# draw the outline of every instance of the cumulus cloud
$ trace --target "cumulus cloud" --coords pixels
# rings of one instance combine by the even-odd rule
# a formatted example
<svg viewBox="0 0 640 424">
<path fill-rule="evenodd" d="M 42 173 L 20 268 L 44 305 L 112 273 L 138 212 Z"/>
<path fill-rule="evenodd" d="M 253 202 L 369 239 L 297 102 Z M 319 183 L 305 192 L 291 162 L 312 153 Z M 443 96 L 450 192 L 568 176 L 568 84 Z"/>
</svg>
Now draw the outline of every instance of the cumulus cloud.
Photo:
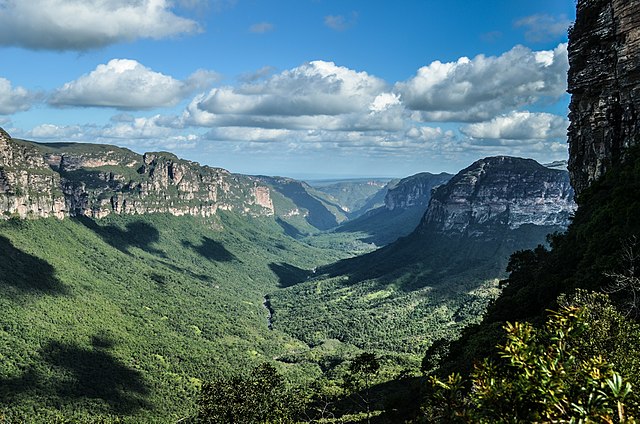
<svg viewBox="0 0 640 424">
<path fill-rule="evenodd" d="M 566 76 L 568 69 L 567 44 L 561 44 L 552 51 L 534 51 L 522 46 L 517 46 L 498 57 L 477 56 L 472 59 L 463 57 L 454 62 L 443 63 L 436 61 L 419 69 L 416 76 L 405 82 L 397 83 L 395 88 L 408 108 L 414 111 L 413 118 L 417 120 L 430 121 L 466 121 L 471 122 L 488 120 L 500 113 L 538 102 L 542 99 L 556 100 L 566 93 Z"/>
<path fill-rule="evenodd" d="M 196 90 L 201 90 L 213 83 L 219 77 L 214 72 L 201 70 L 197 71 L 184 81 L 177 80 L 169 76 L 153 71 L 134 60 L 122 59 L 114 59 L 105 64 L 101 64 L 93 71 L 80 77 L 76 80 L 65 84 L 49 97 L 49 103 L 54 106 L 112 107 L 119 109 L 148 109 L 158 107 L 172 106 Z"/>
<path fill-rule="evenodd" d="M 28 110 L 39 95 L 19 86 L 17 87 L 13 87 L 11 81 L 0 77 L 0 115 L 7 115 L 22 111 Z"/>
<path fill-rule="evenodd" d="M 238 87 L 226 87 L 214 88 L 208 93 L 197 96 L 188 107 L 184 117 L 186 124 L 206 126 L 242 126 L 268 128 L 349 130 L 353 129 L 368 130 L 403 127 L 402 116 L 404 112 L 397 95 L 385 91 L 388 85 L 382 80 L 363 72 L 359 72 L 324 61 L 314 61 L 270 77 L 264 81 L 244 84 Z"/>
<path fill-rule="evenodd" d="M 257 33 L 260 34 L 269 32 L 273 31 L 274 27 L 275 26 L 271 23 L 267 22 L 261 22 L 250 26 L 249 31 L 253 33 Z"/>
<path fill-rule="evenodd" d="M 143 38 L 157 39 L 199 31 L 199 26 L 195 21 L 178 16 L 171 11 L 171 2 L 167 0 L 40 0 L 0 0 L 0 45 L 21 47 L 39 50 L 85 50 L 98 48 L 115 43 Z"/>
<path fill-rule="evenodd" d="M 470 137 L 478 139 L 526 140 L 542 140 L 565 137 L 568 126 L 568 120 L 560 116 L 548 113 L 533 113 L 526 111 L 519 112 L 515 111 L 505 115 L 498 116 L 487 122 L 475 123 L 461 128 L 461 132 Z"/>
<path fill-rule="evenodd" d="M 525 28 L 525 38 L 529 41 L 534 42 L 538 42 L 554 40 L 560 36 L 566 35 L 571 22 L 566 15 L 554 16 L 543 14 L 536 14 L 519 19 L 513 24 L 517 28 Z"/>
</svg>

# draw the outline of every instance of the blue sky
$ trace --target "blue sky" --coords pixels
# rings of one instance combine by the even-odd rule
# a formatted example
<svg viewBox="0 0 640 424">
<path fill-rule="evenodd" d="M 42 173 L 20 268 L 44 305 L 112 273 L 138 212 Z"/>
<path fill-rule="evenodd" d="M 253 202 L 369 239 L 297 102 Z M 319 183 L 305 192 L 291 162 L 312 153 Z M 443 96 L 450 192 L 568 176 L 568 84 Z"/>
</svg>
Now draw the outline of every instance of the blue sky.
<svg viewBox="0 0 640 424">
<path fill-rule="evenodd" d="M 424 171 L 457 171 L 480 157 L 502 154 L 530 157 L 544 162 L 566 158 L 567 97 L 566 90 L 566 30 L 574 18 L 574 0 L 451 0 L 447 1 L 303 0 L 0 0 L 0 124 L 15 137 L 47 142 L 72 141 L 117 144 L 137 151 L 168 150 L 188 159 L 242 173 L 280 175 L 307 178 L 350 176 L 405 176 Z"/>
</svg>

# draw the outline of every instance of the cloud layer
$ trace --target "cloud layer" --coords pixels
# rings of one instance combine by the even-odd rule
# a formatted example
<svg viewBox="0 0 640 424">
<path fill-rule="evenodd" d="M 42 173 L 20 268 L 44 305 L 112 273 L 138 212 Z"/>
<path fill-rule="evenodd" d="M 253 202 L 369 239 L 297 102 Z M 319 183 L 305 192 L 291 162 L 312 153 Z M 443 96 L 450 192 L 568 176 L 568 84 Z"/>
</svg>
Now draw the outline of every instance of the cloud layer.
<svg viewBox="0 0 640 424">
<path fill-rule="evenodd" d="M 196 22 L 176 15 L 171 11 L 171 2 L 167 0 L 29 0 L 0 0 L 0 45 L 21 47 L 38 50 L 86 50 L 98 48 L 115 43 L 143 38 L 152 38 L 157 39 L 196 32 L 200 29 Z"/>
<path fill-rule="evenodd" d="M 533 113 L 526 111 L 515 111 L 505 115 L 498 116 L 487 122 L 475 123 L 461 128 L 461 132 L 470 137 L 478 139 L 532 140 L 542 140 L 554 138 L 561 138 L 566 136 L 568 125 L 568 119 L 559 116 L 547 113 Z"/>
<path fill-rule="evenodd" d="M 93 141 L 151 148 L 186 148 L 197 145 L 222 146 L 233 152 L 298 154 L 349 155 L 355 152 L 368 158 L 390 157 L 410 161 L 423 157 L 457 160 L 489 154 L 506 154 L 557 159 L 566 155 L 566 117 L 540 111 L 566 97 L 567 45 L 561 44 L 552 50 L 535 51 L 519 45 L 499 56 L 478 56 L 445 63 L 435 61 L 420 68 L 412 78 L 391 84 L 369 73 L 318 60 L 276 73 L 273 68 L 265 67 L 252 74 L 239 76 L 236 84 L 211 87 L 218 77 L 211 71 L 198 71 L 183 81 L 155 71 L 133 60 L 114 59 L 58 89 L 47 97 L 48 104 L 58 107 L 107 107 L 128 111 L 114 116 L 107 125 L 40 125 L 24 135 L 43 140 Z M 35 97 L 26 90 L 0 78 L 0 115 L 29 108 Z M 134 111 L 173 106 L 197 92 L 183 110 L 171 115 L 138 116 Z"/>
</svg>

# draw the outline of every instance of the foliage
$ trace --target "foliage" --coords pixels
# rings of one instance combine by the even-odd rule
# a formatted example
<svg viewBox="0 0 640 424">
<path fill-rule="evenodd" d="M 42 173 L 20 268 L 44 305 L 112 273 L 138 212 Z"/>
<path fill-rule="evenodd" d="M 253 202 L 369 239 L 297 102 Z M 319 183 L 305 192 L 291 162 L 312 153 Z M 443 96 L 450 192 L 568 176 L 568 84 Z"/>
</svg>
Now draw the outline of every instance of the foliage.
<svg viewBox="0 0 640 424">
<path fill-rule="evenodd" d="M 345 384 L 353 399 L 358 407 L 364 409 L 366 413 L 366 422 L 370 423 L 372 406 L 374 399 L 372 392 L 374 381 L 380 368 L 380 364 L 375 354 L 368 352 L 364 352 L 353 359 L 349 367 L 349 372 L 345 380 Z"/>
<path fill-rule="evenodd" d="M 610 363 L 600 355 L 585 356 L 584 342 L 589 336 L 585 333 L 599 323 L 590 319 L 588 307 L 562 306 L 558 312 L 551 313 L 544 329 L 535 329 L 531 324 L 518 322 L 505 325 L 507 342 L 498 348 L 502 361 L 484 360 L 471 375 L 471 391 L 463 397 L 463 379 L 454 373 L 445 382 L 431 376 L 431 382 L 434 388 L 427 410 L 431 417 L 426 421 L 437 422 L 507 423 L 553 422 L 590 423 L 636 423 L 632 415 L 638 412 L 637 397 L 628 381 L 612 368 Z"/>
<path fill-rule="evenodd" d="M 250 375 L 216 379 L 208 383 L 203 384 L 198 403 L 197 423 L 218 423 L 239 424 L 278 423 L 292 423 L 296 421 L 296 416 L 300 415 L 305 405 L 305 399 L 300 393 L 286 387 L 282 376 L 270 365 L 265 363 L 254 368 Z"/>
</svg>

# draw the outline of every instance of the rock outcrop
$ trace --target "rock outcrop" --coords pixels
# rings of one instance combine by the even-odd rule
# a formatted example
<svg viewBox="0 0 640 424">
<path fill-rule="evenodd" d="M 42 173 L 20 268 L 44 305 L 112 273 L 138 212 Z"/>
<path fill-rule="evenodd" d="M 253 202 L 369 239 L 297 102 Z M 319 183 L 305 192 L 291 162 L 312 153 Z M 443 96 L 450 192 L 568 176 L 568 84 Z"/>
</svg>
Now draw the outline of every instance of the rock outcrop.
<svg viewBox="0 0 640 424">
<path fill-rule="evenodd" d="M 269 188 L 254 178 L 232 174 L 223 169 L 201 166 L 197 163 L 180 159 L 169 153 L 164 152 L 139 155 L 127 149 L 110 146 L 66 143 L 42 144 L 12 139 L 5 131 L 0 129 L 0 209 L 4 217 L 45 217 L 86 216 L 101 218 L 113 213 L 121 214 L 169 213 L 177 216 L 186 215 L 211 216 L 219 210 L 230 210 L 249 215 L 273 215 L 274 211 Z"/>
<path fill-rule="evenodd" d="M 568 51 L 570 66 L 568 82 L 568 90 L 572 95 L 570 110 L 569 144 L 570 154 L 569 168 L 573 186 L 578 194 L 624 158 L 626 149 L 640 143 L 640 124 L 637 117 L 640 111 L 640 0 L 578 0 L 577 5 L 576 25 L 570 30 Z"/>
<path fill-rule="evenodd" d="M 500 156 L 482 159 L 461 171 L 448 182 L 435 190 L 421 224 L 420 231 L 428 231 L 442 234 L 481 237 L 497 230 L 516 229 L 528 224 L 541 226 L 565 228 L 569 223 L 570 216 L 576 209 L 568 173 L 564 171 L 549 169 L 530 159 Z"/>
<path fill-rule="evenodd" d="M 394 187 L 389 189 L 384 200 L 385 206 L 387 210 L 404 209 L 422 206 L 426 207 L 430 201 L 432 189 L 447 182 L 453 176 L 446 173 L 434 174 L 423 172 L 400 180 Z"/>
</svg>

